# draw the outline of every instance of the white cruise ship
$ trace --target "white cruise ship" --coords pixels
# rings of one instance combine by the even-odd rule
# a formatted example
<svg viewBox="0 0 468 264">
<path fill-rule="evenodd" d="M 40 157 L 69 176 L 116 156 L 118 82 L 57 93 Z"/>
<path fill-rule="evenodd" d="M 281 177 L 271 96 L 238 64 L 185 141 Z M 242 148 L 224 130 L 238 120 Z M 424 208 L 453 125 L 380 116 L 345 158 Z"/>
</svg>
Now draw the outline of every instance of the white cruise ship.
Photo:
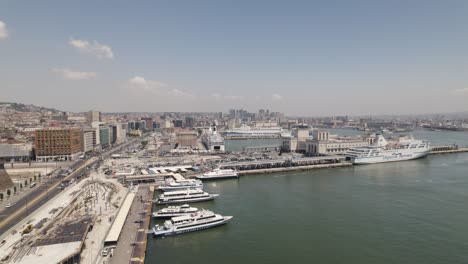
<svg viewBox="0 0 468 264">
<path fill-rule="evenodd" d="M 156 212 L 153 212 L 153 218 L 168 218 L 190 214 L 198 212 L 198 208 L 192 207 L 191 208 L 188 204 L 184 204 L 180 206 L 170 206 L 166 208 L 164 208 Z"/>
<path fill-rule="evenodd" d="M 226 179 L 227 178 L 236 178 L 238 177 L 238 173 L 235 171 L 231 169 L 214 169 L 213 171 L 205 173 L 202 175 L 197 176 L 198 179 L 203 180 Z"/>
<path fill-rule="evenodd" d="M 175 191 L 170 191 L 160 194 L 156 202 L 158 204 L 183 203 L 198 202 L 212 200 L 219 195 L 215 194 L 210 194 L 200 189 L 187 189 L 189 190 Z"/>
<path fill-rule="evenodd" d="M 252 128 L 244 124 L 239 128 L 236 128 L 225 132 L 226 135 L 231 136 L 235 135 L 236 136 L 271 136 L 275 135 L 279 136 L 283 133 L 283 129 L 280 127 L 264 127 Z"/>
<path fill-rule="evenodd" d="M 346 160 L 350 161 L 354 164 L 370 164 L 386 162 L 401 161 L 421 158 L 427 156 L 431 150 L 430 144 L 428 141 L 420 140 L 416 140 L 412 138 L 401 138 L 395 142 L 389 143 L 382 135 L 378 135 L 375 144 L 368 146 L 349 149 L 345 154 Z"/>
<path fill-rule="evenodd" d="M 202 143 L 204 144 L 208 151 L 213 152 L 224 152 L 225 150 L 225 144 L 224 139 L 217 131 L 216 125 L 215 127 L 211 127 L 203 133 L 202 138 Z"/>
<path fill-rule="evenodd" d="M 168 184 L 159 187 L 158 189 L 164 191 L 182 190 L 191 189 L 201 189 L 203 188 L 203 184 L 200 180 L 194 179 L 184 179 L 182 180 L 177 180 Z"/>
<path fill-rule="evenodd" d="M 155 237 L 162 236 L 166 236 L 179 234 L 202 230 L 214 227 L 225 224 L 232 219 L 232 216 L 223 216 L 212 212 L 207 210 L 203 210 L 196 213 L 191 214 L 177 217 L 174 217 L 170 220 L 165 221 L 164 225 L 160 226 L 156 224 L 153 228 L 153 233 Z"/>
</svg>

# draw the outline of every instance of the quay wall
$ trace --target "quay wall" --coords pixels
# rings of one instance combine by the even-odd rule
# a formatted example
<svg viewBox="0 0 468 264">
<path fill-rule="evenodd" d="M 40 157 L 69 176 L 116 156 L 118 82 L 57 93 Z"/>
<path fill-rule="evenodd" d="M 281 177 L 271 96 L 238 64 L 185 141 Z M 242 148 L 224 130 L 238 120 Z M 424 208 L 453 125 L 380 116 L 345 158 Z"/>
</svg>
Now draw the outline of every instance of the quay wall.
<svg viewBox="0 0 468 264">
<path fill-rule="evenodd" d="M 262 169 L 246 170 L 238 171 L 238 174 L 242 176 L 245 175 L 258 174 L 262 174 L 278 172 L 304 171 L 307 170 L 326 168 L 350 167 L 352 164 L 348 162 L 341 162 L 343 163 L 322 164 L 312 165 L 300 166 L 290 167 L 268 168 Z"/>
<path fill-rule="evenodd" d="M 434 150 L 429 153 L 430 155 L 437 154 L 442 154 L 459 153 L 468 152 L 468 148 L 457 148 L 459 149 L 442 150 L 436 150 L 436 151 Z"/>
</svg>

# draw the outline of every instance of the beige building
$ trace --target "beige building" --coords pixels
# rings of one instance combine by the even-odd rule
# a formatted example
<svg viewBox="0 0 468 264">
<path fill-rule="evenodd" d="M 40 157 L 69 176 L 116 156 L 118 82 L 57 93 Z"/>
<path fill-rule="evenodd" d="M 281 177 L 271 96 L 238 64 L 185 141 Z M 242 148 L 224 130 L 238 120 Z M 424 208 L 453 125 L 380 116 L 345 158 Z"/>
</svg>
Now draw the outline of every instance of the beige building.
<svg viewBox="0 0 468 264">
<path fill-rule="evenodd" d="M 282 145 L 282 149 L 283 151 L 292 152 L 299 152 L 304 153 L 306 150 L 306 140 L 311 138 L 310 133 L 310 129 L 308 128 L 297 128 L 299 129 L 294 129 L 291 134 L 293 135 L 290 137 L 284 137 L 283 140 Z"/>
<path fill-rule="evenodd" d="M 92 124 L 94 122 L 100 122 L 102 121 L 101 112 L 97 111 L 90 111 L 86 113 L 85 114 L 86 121 L 88 124 Z"/>
<path fill-rule="evenodd" d="M 369 144 L 367 140 L 355 139 L 330 139 L 329 131 L 317 131 L 311 139 L 307 139 L 305 143 L 306 153 L 310 156 L 333 155 L 339 154 L 343 154 L 350 148 L 367 146 Z"/>
<path fill-rule="evenodd" d="M 196 141 L 198 137 L 198 133 L 194 131 L 180 131 L 182 132 L 177 132 L 176 137 L 177 135 L 177 144 L 180 146 L 196 146 Z"/>
</svg>

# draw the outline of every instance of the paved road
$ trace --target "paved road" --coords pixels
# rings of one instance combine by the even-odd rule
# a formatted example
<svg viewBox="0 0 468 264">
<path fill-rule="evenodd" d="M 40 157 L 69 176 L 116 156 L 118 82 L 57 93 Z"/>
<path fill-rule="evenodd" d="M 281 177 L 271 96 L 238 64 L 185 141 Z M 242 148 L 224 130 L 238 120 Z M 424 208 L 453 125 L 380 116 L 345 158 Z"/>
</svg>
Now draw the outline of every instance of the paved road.
<svg viewBox="0 0 468 264">
<path fill-rule="evenodd" d="M 62 191 L 58 188 L 62 180 L 71 180 L 81 176 L 88 172 L 88 168 L 99 162 L 99 158 L 106 159 L 113 153 L 128 145 L 136 142 L 140 138 L 137 138 L 98 155 L 97 157 L 91 157 L 87 159 L 78 161 L 71 166 L 74 171 L 68 176 L 61 178 L 57 178 L 54 182 L 44 186 L 38 186 L 37 189 L 21 199 L 6 211 L 0 219 L 0 235 L 7 231 L 25 218 L 52 198 Z"/>
</svg>

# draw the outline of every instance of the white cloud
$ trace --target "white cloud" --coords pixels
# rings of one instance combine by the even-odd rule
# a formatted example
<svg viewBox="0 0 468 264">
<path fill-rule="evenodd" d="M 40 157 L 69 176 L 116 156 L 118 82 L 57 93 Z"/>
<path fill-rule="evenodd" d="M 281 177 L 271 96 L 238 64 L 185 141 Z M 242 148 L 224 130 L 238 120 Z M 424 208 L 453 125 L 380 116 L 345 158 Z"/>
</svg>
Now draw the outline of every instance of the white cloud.
<svg viewBox="0 0 468 264">
<path fill-rule="evenodd" d="M 191 97 L 194 97 L 194 95 L 180 90 L 178 89 L 172 89 L 168 92 L 172 95 L 177 96 Z"/>
<path fill-rule="evenodd" d="M 197 97 L 190 93 L 174 88 L 169 88 L 167 84 L 163 82 L 152 80 L 148 80 L 143 77 L 139 76 L 135 76 L 128 80 L 128 88 L 135 90 L 141 90 L 154 93 L 158 93 L 165 94 L 170 96 L 183 97 Z"/>
<path fill-rule="evenodd" d="M 274 101 L 278 101 L 283 99 L 284 98 L 280 95 L 275 93 L 275 94 L 272 95 L 272 100 Z"/>
<path fill-rule="evenodd" d="M 6 23 L 0 20 L 0 40 L 3 39 L 9 38 L 8 37 L 8 31 L 6 25 Z"/>
<path fill-rule="evenodd" d="M 242 96 L 230 95 L 223 95 L 218 93 L 215 93 L 211 94 L 211 97 L 216 99 L 233 100 L 240 100 L 244 98 Z"/>
<path fill-rule="evenodd" d="M 454 93 L 461 94 L 459 93 L 464 94 L 468 94 L 468 88 L 459 88 L 461 89 L 457 89 L 453 90 Z"/>
<path fill-rule="evenodd" d="M 95 78 L 97 74 L 94 72 L 86 72 L 74 71 L 70 69 L 64 68 L 60 69 L 56 68 L 57 69 L 52 69 L 52 72 L 60 74 L 64 79 L 73 80 L 84 80 L 91 79 Z"/>
<path fill-rule="evenodd" d="M 144 89 L 142 90 L 149 91 L 156 91 L 161 88 L 167 87 L 167 84 L 158 81 L 148 80 L 140 76 L 136 76 L 132 78 L 131 77 L 128 82 L 131 88 Z"/>
<path fill-rule="evenodd" d="M 88 53 L 93 55 L 100 59 L 113 59 L 114 55 L 111 47 L 107 45 L 100 44 L 100 43 L 96 41 L 90 42 L 86 40 L 75 39 L 71 38 L 68 43 L 71 46 L 84 53 Z"/>
</svg>

